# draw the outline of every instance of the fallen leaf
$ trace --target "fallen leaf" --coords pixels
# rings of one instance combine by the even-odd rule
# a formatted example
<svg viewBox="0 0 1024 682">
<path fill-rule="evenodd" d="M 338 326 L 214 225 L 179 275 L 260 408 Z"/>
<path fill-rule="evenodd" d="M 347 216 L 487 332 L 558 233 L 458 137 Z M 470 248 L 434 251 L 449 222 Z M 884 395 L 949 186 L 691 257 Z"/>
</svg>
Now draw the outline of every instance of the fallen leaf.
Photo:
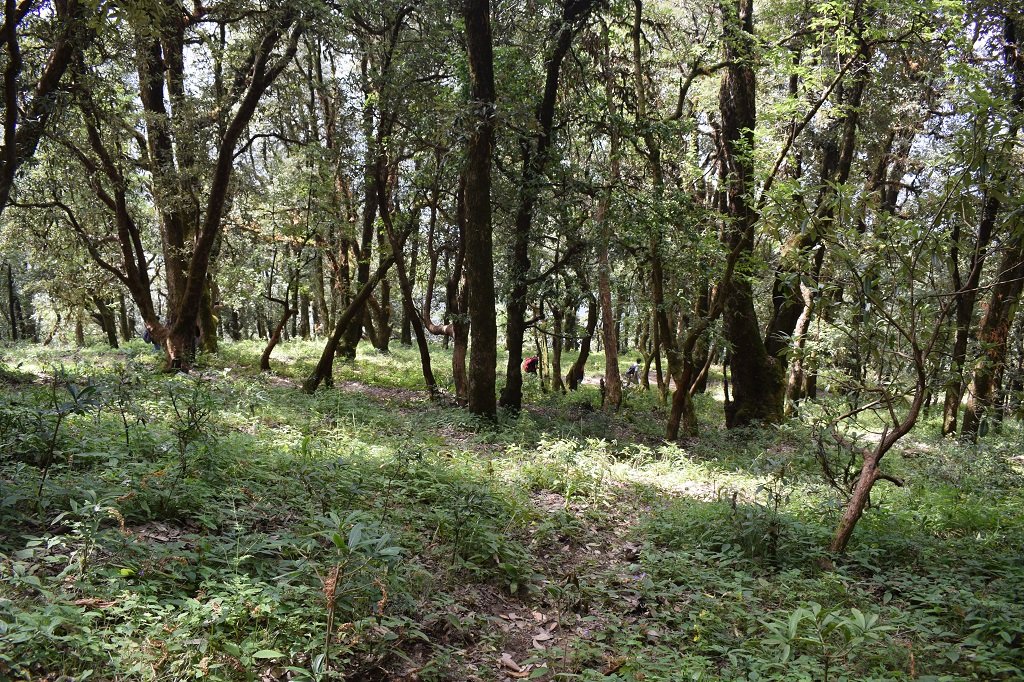
<svg viewBox="0 0 1024 682">
<path fill-rule="evenodd" d="M 603 671 L 603 675 L 609 675 L 618 671 L 628 660 L 626 657 L 606 657 L 606 665 Z"/>
<path fill-rule="evenodd" d="M 546 641 L 552 639 L 553 637 L 547 630 L 541 629 L 532 637 L 536 641 Z"/>
<path fill-rule="evenodd" d="M 95 607 L 100 609 L 112 607 L 116 602 L 112 601 L 108 601 L 96 598 L 81 598 L 70 603 L 79 606 Z"/>
<path fill-rule="evenodd" d="M 532 615 L 535 620 L 541 623 L 545 622 L 547 616 L 543 613 L 536 611 L 532 611 Z"/>
<path fill-rule="evenodd" d="M 501 665 L 510 670 L 516 672 L 522 672 L 522 667 L 517 664 L 509 653 L 502 653 L 500 660 Z"/>
</svg>

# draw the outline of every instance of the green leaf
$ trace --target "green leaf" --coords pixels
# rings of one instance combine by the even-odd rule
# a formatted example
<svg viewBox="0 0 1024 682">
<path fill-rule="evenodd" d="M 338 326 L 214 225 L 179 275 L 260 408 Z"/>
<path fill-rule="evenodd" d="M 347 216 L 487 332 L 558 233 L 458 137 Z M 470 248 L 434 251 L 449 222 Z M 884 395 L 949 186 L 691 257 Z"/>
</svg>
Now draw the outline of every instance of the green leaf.
<svg viewBox="0 0 1024 682">
<path fill-rule="evenodd" d="M 357 523 L 352 528 L 348 536 L 347 545 L 349 549 L 355 549 L 359 544 L 362 538 L 363 532 L 363 523 Z"/>
<path fill-rule="evenodd" d="M 273 659 L 282 658 L 286 655 L 282 653 L 275 650 L 264 649 L 257 652 L 253 654 L 253 659 Z"/>
</svg>

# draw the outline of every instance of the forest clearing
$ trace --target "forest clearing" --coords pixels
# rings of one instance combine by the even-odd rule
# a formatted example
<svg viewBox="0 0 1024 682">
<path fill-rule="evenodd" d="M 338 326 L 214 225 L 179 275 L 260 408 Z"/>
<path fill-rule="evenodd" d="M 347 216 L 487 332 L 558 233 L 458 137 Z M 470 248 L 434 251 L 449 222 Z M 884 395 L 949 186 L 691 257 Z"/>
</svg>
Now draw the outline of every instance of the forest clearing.
<svg viewBox="0 0 1024 682">
<path fill-rule="evenodd" d="M 59 682 L 153 680 L 660 680 L 939 681 L 1024 679 L 1024 72 L 1024 5 L 1009 0 L 3 0 L 0 32 L 0 680 Z"/>
</svg>

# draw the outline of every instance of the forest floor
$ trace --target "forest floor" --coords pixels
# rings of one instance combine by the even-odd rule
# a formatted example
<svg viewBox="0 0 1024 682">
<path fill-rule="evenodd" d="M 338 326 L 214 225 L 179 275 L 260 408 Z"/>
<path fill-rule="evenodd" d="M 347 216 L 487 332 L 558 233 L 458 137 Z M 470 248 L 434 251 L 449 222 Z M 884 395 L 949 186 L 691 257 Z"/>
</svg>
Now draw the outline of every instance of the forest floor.
<svg viewBox="0 0 1024 682">
<path fill-rule="evenodd" d="M 598 388 L 588 384 L 572 395 L 545 393 L 528 377 L 525 411 L 486 425 L 449 402 L 425 399 L 414 351 L 398 347 L 389 355 L 362 350 L 355 363 L 336 366 L 336 387 L 307 396 L 296 388 L 319 354 L 317 343 L 284 343 L 267 375 L 256 370 L 260 346 L 247 342 L 227 346 L 190 375 L 161 375 L 158 356 L 137 341 L 120 350 L 19 347 L 6 349 L 0 387 L 0 679 L 25 680 L 779 680 L 983 680 L 1024 678 L 1024 430 L 1014 422 L 975 446 L 937 438 L 934 414 L 885 464 L 905 485 L 881 483 L 847 553 L 824 571 L 825 547 L 839 515 L 842 495 L 824 481 L 821 458 L 842 473 L 850 457 L 816 425 L 827 404 L 781 427 L 726 431 L 715 395 L 697 396 L 701 437 L 670 445 L 660 440 L 666 415 L 654 392 L 632 389 L 618 414 L 601 412 Z M 435 347 L 434 368 L 442 385 L 450 380 L 450 355 Z M 878 426 L 866 413 L 856 432 L 866 440 Z"/>
</svg>

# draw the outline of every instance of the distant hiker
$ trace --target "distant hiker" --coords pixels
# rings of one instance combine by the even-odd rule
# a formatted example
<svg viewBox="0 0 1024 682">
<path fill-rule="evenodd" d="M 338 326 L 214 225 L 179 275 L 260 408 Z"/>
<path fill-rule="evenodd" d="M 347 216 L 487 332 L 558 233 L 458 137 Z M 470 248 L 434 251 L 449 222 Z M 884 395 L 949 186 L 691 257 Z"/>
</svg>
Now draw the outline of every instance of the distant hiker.
<svg viewBox="0 0 1024 682">
<path fill-rule="evenodd" d="M 525 373 L 536 374 L 539 368 L 540 360 L 538 356 L 532 356 L 523 361 L 522 369 Z"/>
<path fill-rule="evenodd" d="M 143 340 L 147 343 L 153 345 L 155 350 L 160 351 L 160 345 L 158 341 L 153 337 L 149 328 L 146 328 L 143 335 Z"/>
<path fill-rule="evenodd" d="M 626 384 L 627 386 L 639 384 L 639 375 L 642 364 L 642 359 L 638 358 L 629 368 L 626 373 Z"/>
</svg>

